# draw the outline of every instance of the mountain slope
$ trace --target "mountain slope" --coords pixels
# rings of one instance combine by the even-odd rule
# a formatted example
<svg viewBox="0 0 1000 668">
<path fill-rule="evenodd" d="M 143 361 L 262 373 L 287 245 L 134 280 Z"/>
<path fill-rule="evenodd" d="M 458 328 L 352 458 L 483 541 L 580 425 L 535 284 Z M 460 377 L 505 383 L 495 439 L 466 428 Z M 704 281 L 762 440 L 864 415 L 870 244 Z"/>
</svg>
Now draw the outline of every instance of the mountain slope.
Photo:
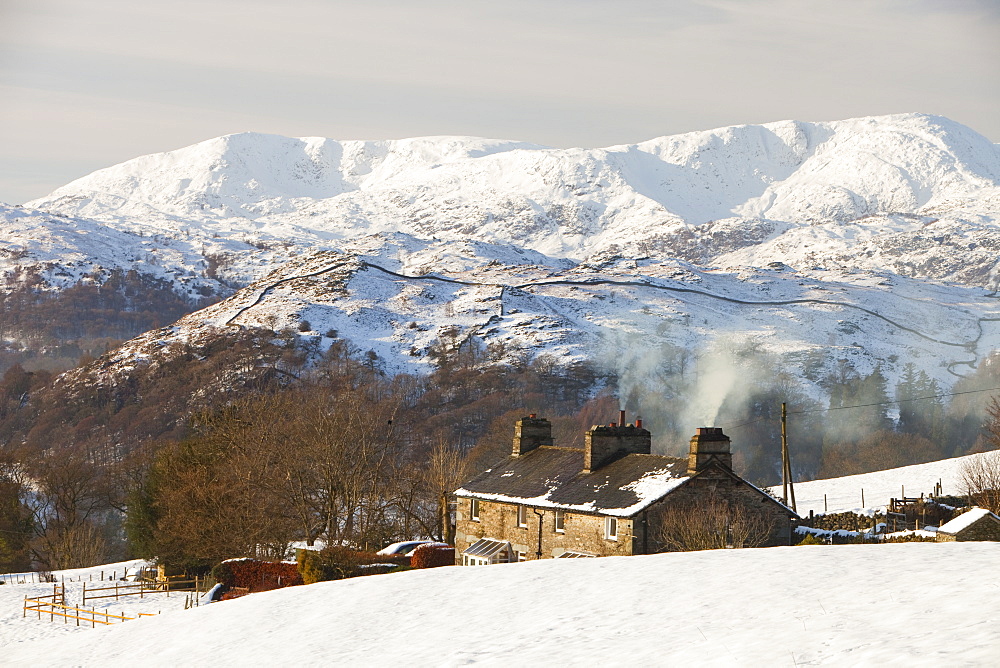
<svg viewBox="0 0 1000 668">
<path fill-rule="evenodd" d="M 960 124 L 933 115 L 905 114 L 822 123 L 784 122 L 723 128 L 601 149 L 551 149 L 523 143 L 460 137 L 355 142 L 245 134 L 222 137 L 176 151 L 142 157 L 83 177 L 25 208 L 0 208 L 2 263 L 10 282 L 26 267 L 38 268 L 52 289 L 92 272 L 131 268 L 173 281 L 179 294 L 234 296 L 167 329 L 148 333 L 111 356 L 127 367 L 129 357 L 205 328 L 288 328 L 318 351 L 336 334 L 376 353 L 387 371 L 419 370 L 428 364 L 428 349 L 451 328 L 497 350 L 523 350 L 529 357 L 549 353 L 564 361 L 587 359 L 618 376 L 625 387 L 658 387 L 700 360 L 745 358 L 756 349 L 771 357 L 766 374 L 791 373 L 824 401 L 823 379 L 843 365 L 865 374 L 880 365 L 891 384 L 909 361 L 946 388 L 1000 346 L 996 291 L 1000 281 L 1000 154 L 997 146 Z M 701 366 L 702 385 L 688 400 L 709 424 L 724 393 Z"/>
<path fill-rule="evenodd" d="M 430 351 L 442 337 L 473 341 L 496 360 L 550 353 L 563 364 L 586 360 L 618 378 L 622 396 L 684 384 L 690 390 L 673 402 L 686 404 L 690 423 L 712 424 L 726 396 L 775 377 L 779 368 L 799 379 L 816 399 L 825 397 L 822 380 L 844 365 L 866 375 L 879 364 L 892 383 L 905 362 L 914 360 L 944 387 L 1000 347 L 1000 302 L 984 290 L 876 274 L 821 271 L 791 275 L 781 268 L 734 271 L 708 270 L 677 261 L 611 259 L 577 265 L 531 264 L 532 255 L 504 255 L 504 262 L 483 263 L 478 253 L 491 257 L 500 251 L 481 244 L 429 243 L 398 235 L 351 246 L 351 252 L 317 251 L 290 262 L 219 303 L 180 319 L 173 327 L 140 336 L 109 355 L 100 366 L 104 375 L 170 351 L 170 343 L 196 339 L 228 329 L 257 328 L 291 332 L 303 349 L 318 353 L 343 338 L 374 352 L 386 372 L 421 372 L 432 362 Z M 89 369 L 80 377 L 88 383 L 101 382 Z M 421 270 L 430 265 L 448 268 L 430 273 Z M 721 359 L 726 368 L 708 372 Z"/>
</svg>

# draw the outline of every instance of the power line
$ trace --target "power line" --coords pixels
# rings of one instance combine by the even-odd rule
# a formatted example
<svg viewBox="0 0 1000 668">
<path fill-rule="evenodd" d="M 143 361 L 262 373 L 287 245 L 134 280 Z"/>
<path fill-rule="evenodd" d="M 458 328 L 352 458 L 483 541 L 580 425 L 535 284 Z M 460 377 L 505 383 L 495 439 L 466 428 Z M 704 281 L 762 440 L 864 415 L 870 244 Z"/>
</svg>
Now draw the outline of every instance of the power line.
<svg viewBox="0 0 1000 668">
<path fill-rule="evenodd" d="M 1000 391 L 1000 387 L 996 388 L 991 388 L 958 392 L 937 394 L 923 397 L 918 397 L 907 399 L 899 399 L 890 401 L 848 406 L 813 409 L 792 412 L 788 414 L 803 414 L 807 413 L 850 409 L 855 408 L 881 406 L 889 405 L 954 396 L 984 392 Z"/>
<path fill-rule="evenodd" d="M 993 392 L 1000 391 L 1000 387 L 939 394 L 922 397 L 916 397 L 908 399 L 900 399 L 889 401 L 847 406 L 820 408 L 788 412 L 787 415 L 793 415 L 851 409 L 866 407 L 885 406 L 910 402 L 941 398 L 984 392 Z M 733 429 L 757 423 L 769 419 L 774 419 L 761 417 L 756 419 L 730 426 L 728 428 Z"/>
</svg>

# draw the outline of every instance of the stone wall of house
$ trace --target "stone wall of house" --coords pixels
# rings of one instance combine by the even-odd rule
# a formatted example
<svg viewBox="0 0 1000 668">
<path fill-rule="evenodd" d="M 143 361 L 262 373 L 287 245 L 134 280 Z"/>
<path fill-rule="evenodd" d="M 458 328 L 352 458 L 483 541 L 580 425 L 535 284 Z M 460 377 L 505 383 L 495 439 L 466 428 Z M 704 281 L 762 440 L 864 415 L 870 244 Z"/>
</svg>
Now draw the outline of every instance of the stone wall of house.
<svg viewBox="0 0 1000 668">
<path fill-rule="evenodd" d="M 936 537 L 937 541 L 941 542 L 964 541 L 1000 541 L 1000 522 L 989 516 L 985 516 L 957 534 L 938 533 Z"/>
<path fill-rule="evenodd" d="M 517 504 L 480 501 L 478 522 L 470 518 L 470 499 L 459 498 L 456 516 L 456 561 L 461 565 L 461 554 L 473 543 L 482 537 L 510 542 L 513 550 L 524 555 L 525 560 L 537 559 L 539 536 L 539 517 L 534 511 L 541 513 L 541 546 L 542 558 L 555 558 L 567 551 L 582 552 L 599 556 L 641 554 L 641 537 L 634 536 L 634 522 L 627 518 L 618 518 L 617 540 L 605 539 L 605 520 L 603 516 L 566 512 L 564 516 L 564 532 L 555 532 L 555 510 L 528 507 L 526 528 L 517 526 Z"/>
<path fill-rule="evenodd" d="M 713 466 L 704 470 L 696 477 L 670 493 L 662 500 L 649 508 L 650 551 L 656 551 L 657 547 L 654 539 L 658 531 L 657 522 L 658 513 L 673 506 L 695 507 L 713 498 L 744 506 L 749 511 L 761 513 L 770 520 L 772 529 L 764 544 L 766 546 L 789 545 L 791 537 L 791 532 L 795 524 L 789 521 L 788 512 L 778 503 L 742 480 L 736 479 L 719 468 Z"/>
</svg>

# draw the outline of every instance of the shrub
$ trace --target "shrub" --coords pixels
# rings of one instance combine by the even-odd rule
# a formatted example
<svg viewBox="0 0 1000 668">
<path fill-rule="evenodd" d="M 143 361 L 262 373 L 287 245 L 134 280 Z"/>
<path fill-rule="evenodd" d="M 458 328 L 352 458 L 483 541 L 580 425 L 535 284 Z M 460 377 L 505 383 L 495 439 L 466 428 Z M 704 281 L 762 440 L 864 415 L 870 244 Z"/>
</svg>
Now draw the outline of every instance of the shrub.
<svg viewBox="0 0 1000 668">
<path fill-rule="evenodd" d="M 320 551 L 298 550 L 297 561 L 298 571 L 304 583 L 309 584 L 317 582 L 383 573 L 409 566 L 410 559 L 406 557 L 384 556 L 369 552 L 359 551 L 340 546 L 329 546 Z"/>
<path fill-rule="evenodd" d="M 212 569 L 211 574 L 219 584 L 229 587 L 233 586 L 235 580 L 235 576 L 231 568 L 232 561 L 223 561 Z"/>
<path fill-rule="evenodd" d="M 226 560 L 218 565 L 211 571 L 217 581 L 227 589 L 239 587 L 246 588 L 250 593 L 303 584 L 295 564 L 284 562 L 276 562 L 260 561 L 253 559 Z"/>
<path fill-rule="evenodd" d="M 447 545 L 436 543 L 430 543 L 419 546 L 414 552 L 411 558 L 411 566 L 414 568 L 428 568 L 455 565 L 455 548 Z"/>
<path fill-rule="evenodd" d="M 812 534 L 808 533 L 797 545 L 824 545 L 825 543 Z"/>
<path fill-rule="evenodd" d="M 300 550 L 297 560 L 298 569 L 303 581 L 308 584 L 323 581 L 340 579 L 362 575 L 362 566 L 374 563 L 380 559 L 376 554 L 358 551 L 342 546 L 329 546 L 320 551 Z"/>
</svg>

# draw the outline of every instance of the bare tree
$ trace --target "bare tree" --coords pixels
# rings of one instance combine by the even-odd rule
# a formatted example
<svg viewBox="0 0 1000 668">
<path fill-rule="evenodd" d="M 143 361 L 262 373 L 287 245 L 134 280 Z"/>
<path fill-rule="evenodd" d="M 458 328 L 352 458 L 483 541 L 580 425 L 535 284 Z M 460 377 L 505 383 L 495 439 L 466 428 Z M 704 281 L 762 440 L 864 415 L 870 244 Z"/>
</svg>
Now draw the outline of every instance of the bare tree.
<svg viewBox="0 0 1000 668">
<path fill-rule="evenodd" d="M 96 465 L 82 453 L 70 451 L 50 455 L 32 465 L 27 473 L 32 480 L 33 492 L 27 502 L 33 516 L 34 537 L 31 543 L 33 558 L 47 569 L 83 567 L 102 563 L 108 555 L 108 542 L 101 537 L 113 514 L 109 499 L 106 477 L 102 468 Z"/>
<path fill-rule="evenodd" d="M 440 438 L 431 451 L 427 467 L 424 472 L 424 477 L 436 501 L 437 538 L 449 544 L 454 544 L 454 526 L 449 508 L 453 493 L 467 479 L 468 461 L 459 450 L 448 445 L 444 439 Z"/>
<path fill-rule="evenodd" d="M 963 465 L 960 471 L 960 482 L 963 491 L 975 505 L 986 508 L 995 513 L 1000 512 L 1000 450 L 971 457 Z"/>
<path fill-rule="evenodd" d="M 764 512 L 740 503 L 727 500 L 713 493 L 698 501 L 687 499 L 669 504 L 653 515 L 654 537 L 666 551 L 685 551 L 726 548 L 758 547 L 766 542 L 773 530 L 773 520 Z"/>
<path fill-rule="evenodd" d="M 996 397 L 992 397 L 987 407 L 988 419 L 984 427 L 988 435 L 987 438 L 994 448 L 1000 449 L 1000 398 Z"/>
</svg>

